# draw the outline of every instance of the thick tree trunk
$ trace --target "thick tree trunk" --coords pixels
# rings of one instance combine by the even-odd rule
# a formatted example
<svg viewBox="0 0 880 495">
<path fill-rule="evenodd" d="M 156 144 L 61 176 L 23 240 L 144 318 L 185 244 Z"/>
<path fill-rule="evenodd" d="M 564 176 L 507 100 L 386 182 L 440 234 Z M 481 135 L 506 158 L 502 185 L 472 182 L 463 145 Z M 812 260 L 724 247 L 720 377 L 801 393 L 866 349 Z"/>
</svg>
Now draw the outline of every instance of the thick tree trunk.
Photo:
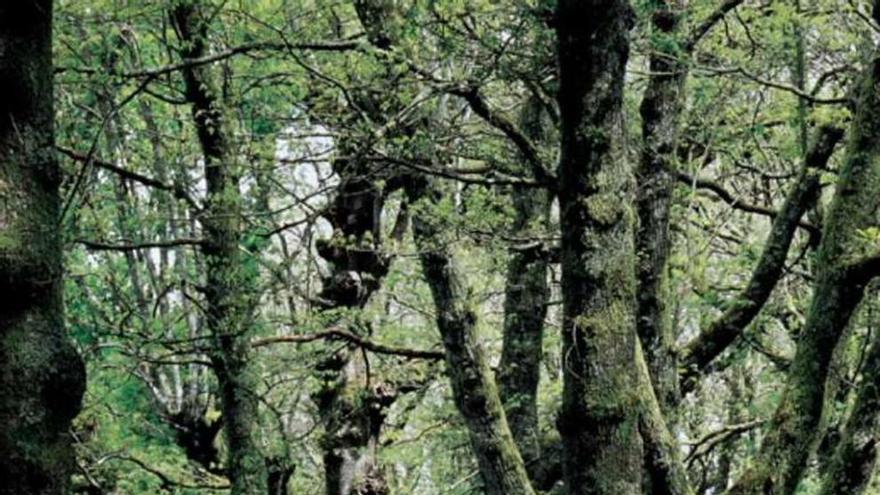
<svg viewBox="0 0 880 495">
<path fill-rule="evenodd" d="M 503 346 L 497 377 L 500 395 L 513 436 L 519 448 L 528 472 L 536 487 L 544 487 L 551 482 L 548 470 L 553 471 L 541 454 L 541 443 L 537 407 L 537 396 L 542 356 L 544 322 L 550 295 L 548 280 L 548 262 L 545 256 L 532 250 L 513 250 L 507 268 L 505 287 Z M 512 193 L 516 216 L 514 226 L 516 237 L 526 238 L 547 221 L 550 207 L 550 194 L 546 191 L 517 188 Z M 521 128 L 534 142 L 544 137 L 540 102 L 530 99 L 526 104 L 521 117 Z"/>
<path fill-rule="evenodd" d="M 477 334 L 476 315 L 469 305 L 465 289 L 437 224 L 421 210 L 413 215 L 413 232 L 426 282 L 432 293 L 438 326 L 443 342 L 454 401 L 465 421 L 485 486 L 488 495 L 530 495 L 534 494 L 521 456 L 512 436 L 486 356 Z M 408 196 L 415 209 L 437 204 L 441 194 L 427 178 L 413 178 L 408 185 Z"/>
<path fill-rule="evenodd" d="M 785 391 L 754 464 L 729 492 L 733 495 L 758 494 L 788 495 L 794 492 L 802 474 L 821 415 L 826 381 L 833 350 L 863 295 L 865 286 L 874 273 L 858 265 L 866 250 L 859 233 L 876 224 L 876 212 L 880 204 L 877 185 L 880 181 L 880 96 L 876 89 L 880 72 L 880 57 L 876 52 L 863 73 L 856 92 L 855 115 L 850 131 L 846 158 L 837 183 L 835 195 L 827 214 L 818 254 L 816 282 L 811 307 L 799 339 L 796 356 L 789 370 Z"/>
<path fill-rule="evenodd" d="M 315 397 L 318 408 L 325 423 L 325 435 L 322 443 L 325 483 L 325 494 L 330 495 L 382 495 L 388 493 L 388 486 L 377 458 L 377 448 L 386 410 L 395 397 L 382 393 L 387 389 L 376 384 L 372 387 L 367 388 L 367 371 L 364 357 L 359 349 L 347 347 L 339 351 L 335 357 L 322 362 L 331 377 Z"/>
<path fill-rule="evenodd" d="M 571 495 L 592 494 L 624 495 L 642 493 L 643 444 L 639 433 L 639 377 L 635 363 L 637 340 L 635 314 L 636 293 L 632 170 L 625 157 L 622 102 L 625 67 L 629 50 L 629 31 L 633 14 L 626 0 L 591 1 L 559 0 L 556 15 L 560 72 L 559 105 L 561 110 L 562 140 L 558 187 L 562 236 L 561 253 L 563 308 L 563 404 L 558 426 L 564 445 L 564 480 Z"/>
<path fill-rule="evenodd" d="M 6 2 L 0 5 L 0 173 L 0 315 L 0 480 L 0 494 L 64 494 L 74 464 L 73 453 L 67 431 L 79 410 L 86 376 L 81 360 L 66 338 L 63 321 L 62 292 L 62 255 L 59 231 L 60 200 L 58 190 L 60 179 L 54 148 L 53 75 L 51 33 L 52 1 L 35 0 L 26 2 Z"/>
<path fill-rule="evenodd" d="M 256 299 L 253 274 L 246 270 L 239 245 L 241 236 L 241 197 L 239 189 L 239 170 L 229 138 L 227 126 L 210 66 L 189 66 L 183 70 L 187 101 L 191 104 L 193 117 L 203 154 L 207 195 L 205 210 L 201 219 L 205 240 L 202 248 L 206 264 L 206 322 L 213 341 L 211 359 L 219 384 L 219 394 L 229 452 L 228 469 L 233 495 L 265 495 L 268 489 L 266 464 L 259 447 L 257 377 L 250 365 L 250 340 Z M 182 44 L 180 51 L 182 58 L 198 58 L 206 55 L 207 21 L 202 5 L 188 0 L 176 2 L 170 17 Z"/>
<path fill-rule="evenodd" d="M 387 406 L 394 400 L 383 386 L 368 387 L 367 364 L 361 351 L 355 346 L 348 346 L 321 363 L 329 378 L 316 395 L 316 401 L 325 423 L 324 460 L 326 495 L 345 495 L 352 493 L 376 495 L 386 493 L 388 488 L 375 454 Z M 391 260 L 381 252 L 381 213 L 384 202 L 384 193 L 375 183 L 379 178 L 373 162 L 343 159 L 333 162 L 340 181 L 328 217 L 334 231 L 333 238 L 318 243 L 318 253 L 332 266 L 330 275 L 324 280 L 320 298 L 325 304 L 323 310 L 329 314 L 340 309 L 361 309 L 380 287 Z"/>
<path fill-rule="evenodd" d="M 376 457 L 375 447 L 384 417 L 383 398 L 379 388 L 367 389 L 367 366 L 361 353 L 354 345 L 341 350 L 322 363 L 329 377 L 316 395 L 316 401 L 325 423 L 324 458 L 326 495 L 346 495 L 350 493 L 378 494 L 386 492 L 387 487 Z M 384 201 L 383 193 L 374 182 L 378 177 L 371 162 L 340 159 L 333 162 L 340 181 L 327 218 L 334 228 L 333 238 L 318 243 L 318 252 L 331 266 L 330 275 L 324 280 L 320 298 L 328 314 L 341 309 L 361 309 L 379 288 L 391 261 L 381 253 L 381 213 Z"/>
</svg>

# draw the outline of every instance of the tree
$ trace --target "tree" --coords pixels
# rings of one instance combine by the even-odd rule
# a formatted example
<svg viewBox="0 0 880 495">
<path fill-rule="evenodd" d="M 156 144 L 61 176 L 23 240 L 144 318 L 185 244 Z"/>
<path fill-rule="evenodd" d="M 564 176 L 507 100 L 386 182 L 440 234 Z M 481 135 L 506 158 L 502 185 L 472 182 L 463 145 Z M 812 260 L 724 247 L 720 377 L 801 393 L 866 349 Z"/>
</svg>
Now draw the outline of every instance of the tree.
<svg viewBox="0 0 880 495">
<path fill-rule="evenodd" d="M 437 326 L 444 344 L 447 368 L 456 405 L 467 425 L 471 444 L 478 462 L 487 492 L 491 494 L 534 494 L 528 478 L 523 460 L 511 433 L 494 380 L 476 331 L 476 316 L 471 308 L 463 285 L 447 245 L 436 225 L 424 210 L 442 199 L 442 195 L 429 181 L 417 179 L 407 186 L 407 194 L 414 207 L 424 209 L 413 216 L 413 232 L 426 282 L 430 286 L 437 318 Z"/>
<path fill-rule="evenodd" d="M 633 14 L 627 1 L 600 2 L 590 5 L 572 1 L 560 1 L 556 13 L 559 66 L 559 100 L 562 140 L 559 167 L 559 190 L 563 311 L 563 368 L 565 383 L 559 427 L 563 442 L 565 483 L 570 494 L 633 494 L 641 492 L 643 447 L 638 427 L 639 411 L 638 376 L 632 364 L 636 359 L 635 278 L 632 195 L 632 171 L 623 148 L 623 78 L 629 50 L 629 33 Z"/>
<path fill-rule="evenodd" d="M 0 6 L 0 84 L 4 97 L 0 105 L 0 195 L 3 199 L 0 209 L 0 290 L 4 295 L 0 308 L 0 434 L 0 476 L 4 479 L 1 493 L 40 494 L 63 494 L 75 465 L 68 428 L 79 410 L 85 382 L 84 370 L 78 354 L 66 339 L 62 301 L 61 223 L 62 203 L 58 190 L 60 178 L 54 147 L 53 69 L 51 23 L 53 6 L 51 0 Z"/>
<path fill-rule="evenodd" d="M 203 153 L 206 187 L 206 203 L 201 222 L 205 236 L 201 249 L 205 258 L 206 324 L 213 340 L 214 348 L 210 356 L 219 383 L 225 433 L 229 449 L 229 475 L 234 495 L 262 495 L 268 492 L 268 475 L 264 459 L 261 453 L 258 424 L 259 404 L 257 397 L 257 379 L 249 362 L 251 329 L 255 312 L 254 276 L 245 264 L 241 246 L 243 231 L 241 214 L 240 171 L 215 81 L 209 67 L 188 66 L 183 71 L 186 98 L 192 107 L 192 114 Z M 170 17 L 181 43 L 180 53 L 182 59 L 197 59 L 205 56 L 208 39 L 208 18 L 204 7 L 198 2 L 183 0 L 173 6 Z"/>
<path fill-rule="evenodd" d="M 76 456 L 70 492 L 91 494 L 217 491 L 344 494 L 439 493 L 795 493 L 807 495 L 875 490 L 876 260 L 877 237 L 873 76 L 877 21 L 858 4 L 841 10 L 835 2 L 671 1 L 452 2 L 367 0 L 326 4 L 306 1 L 172 2 L 89 0 L 55 5 L 55 98 L 62 215 L 55 228 L 64 240 L 65 324 L 85 360 L 89 376 L 83 411 L 68 428 Z M 13 208 L 23 219 L 40 217 L 32 208 Z M 28 274 L 20 288 L 42 283 Z M 19 205 L 12 192 L 0 204 Z"/>
<path fill-rule="evenodd" d="M 794 493 L 801 478 L 824 404 L 824 391 L 833 350 L 863 296 L 867 283 L 877 275 L 873 247 L 859 240 L 861 233 L 875 225 L 877 202 L 876 186 L 880 170 L 877 166 L 877 137 L 880 132 L 880 120 L 877 115 L 879 94 L 876 90 L 877 65 L 879 60 L 875 51 L 861 75 L 854 93 L 855 112 L 845 159 L 823 227 L 823 234 L 818 253 L 817 276 L 811 305 L 787 379 L 785 391 L 763 442 L 755 464 L 731 490 L 730 494 Z M 874 13 L 880 12 L 875 2 Z"/>
</svg>

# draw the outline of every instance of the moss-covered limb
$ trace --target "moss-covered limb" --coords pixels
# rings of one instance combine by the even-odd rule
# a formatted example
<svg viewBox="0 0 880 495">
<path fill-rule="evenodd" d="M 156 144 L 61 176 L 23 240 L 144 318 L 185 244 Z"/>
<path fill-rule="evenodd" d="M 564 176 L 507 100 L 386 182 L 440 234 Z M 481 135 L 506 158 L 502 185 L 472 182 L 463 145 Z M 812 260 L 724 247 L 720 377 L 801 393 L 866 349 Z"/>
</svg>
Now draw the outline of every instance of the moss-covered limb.
<svg viewBox="0 0 880 495">
<path fill-rule="evenodd" d="M 699 335 L 682 349 L 680 355 L 682 390 L 686 392 L 693 389 L 702 371 L 736 339 L 747 325 L 752 322 L 768 299 L 783 272 L 785 261 L 800 218 L 816 203 L 821 190 L 820 173 L 826 166 L 838 142 L 842 139 L 843 130 L 831 125 L 824 125 L 817 129 L 816 134 L 798 176 L 777 216 L 775 217 L 759 260 L 746 287 L 729 304 L 728 309 Z"/>
<path fill-rule="evenodd" d="M 256 389 L 258 378 L 249 362 L 250 349 L 248 343 L 252 333 L 255 296 L 253 275 L 246 270 L 239 245 L 242 234 L 241 199 L 239 188 L 240 171 L 229 139 L 227 125 L 210 66 L 187 66 L 183 70 L 186 97 L 192 108 L 192 115 L 202 150 L 207 195 L 201 223 L 205 233 L 205 241 L 202 246 L 206 268 L 206 323 L 213 340 L 211 357 L 220 387 L 220 401 L 229 453 L 228 470 L 233 495 L 266 495 L 268 487 L 266 464 L 261 452 L 258 426 L 259 410 Z M 205 55 L 208 29 L 205 6 L 194 0 L 179 0 L 174 2 L 169 16 L 181 42 L 180 54 L 183 59 L 199 58 Z"/>
<path fill-rule="evenodd" d="M 649 60 L 651 73 L 640 107 L 642 122 L 642 144 L 636 176 L 637 183 L 636 208 L 639 220 L 636 236 L 638 289 L 637 296 L 637 328 L 647 359 L 653 384 L 664 410 L 670 410 L 678 401 L 678 369 L 676 363 L 675 344 L 676 336 L 666 306 L 667 295 L 666 278 L 671 241 L 669 231 L 671 197 L 675 180 L 672 174 L 681 110 L 683 106 L 683 91 L 688 69 L 681 61 L 679 44 L 676 38 L 680 36 L 679 6 L 672 2 L 662 1 L 657 3 L 652 16 L 652 39 L 655 45 Z"/>
<path fill-rule="evenodd" d="M 856 399 L 851 412 L 842 429 L 842 433 L 831 459 L 822 475 L 823 481 L 820 493 L 824 495 L 848 494 L 857 495 L 864 493 L 875 467 L 877 456 L 877 445 L 880 433 L 880 336 L 875 335 L 869 351 L 865 359 L 860 383 L 856 392 Z"/>
<path fill-rule="evenodd" d="M 521 455 L 508 425 L 492 372 L 477 334 L 476 315 L 470 307 L 465 289 L 436 222 L 432 222 L 425 209 L 440 202 L 441 194 L 428 178 L 411 178 L 407 187 L 407 195 L 418 211 L 412 216 L 412 227 L 425 280 L 431 291 L 446 356 L 447 370 L 456 406 L 464 418 L 486 491 L 489 495 L 534 495 Z"/>
<path fill-rule="evenodd" d="M 61 289 L 61 248 L 59 230 L 59 172 L 54 152 L 51 20 L 53 4 L 50 0 L 29 2 L 6 2 L 0 5 L 0 123 L 0 295 L 0 412 L 0 494 L 53 495 L 65 493 L 69 476 L 75 465 L 67 432 L 80 407 L 85 378 L 82 362 L 65 336 Z"/>
<path fill-rule="evenodd" d="M 687 476 L 687 471 L 682 461 L 678 443 L 669 430 L 661 406 L 654 389 L 646 360 L 640 345 L 637 346 L 636 364 L 638 369 L 639 393 L 641 404 L 641 412 L 639 427 L 644 444 L 646 477 L 645 482 L 645 493 L 656 495 L 690 495 L 694 493 Z"/>
<path fill-rule="evenodd" d="M 564 384 L 562 408 L 558 422 L 564 448 L 564 479 L 569 494 L 609 494 L 622 495 L 642 493 L 643 448 L 638 427 L 639 415 L 638 374 L 634 365 L 637 339 L 635 315 L 636 277 L 634 237 L 633 174 L 623 152 L 623 118 L 622 105 L 624 74 L 629 51 L 629 32 L 633 14 L 626 0 L 581 1 L 562 0 L 557 3 L 556 23 L 560 77 L 558 99 L 561 112 L 561 151 L 558 188 L 560 210 L 563 313 L 563 372 Z"/>
<path fill-rule="evenodd" d="M 546 257 L 522 250 L 512 250 L 508 264 L 505 285 L 504 319 L 502 352 L 497 375 L 500 395 L 512 433 L 521 453 L 532 480 L 539 489 L 551 483 L 546 474 L 540 448 L 540 434 L 537 410 L 537 396 L 542 356 L 544 322 L 550 293 L 547 277 L 548 263 Z M 534 232 L 535 226 L 543 224 L 548 218 L 551 196 L 546 192 L 515 188 L 512 194 L 516 216 L 514 224 L 515 235 L 525 238 Z M 532 97 L 525 105 L 521 117 L 521 128 L 535 141 L 542 139 L 543 131 L 541 103 Z"/>
<path fill-rule="evenodd" d="M 849 132 L 849 142 L 834 196 L 828 211 L 818 252 L 816 282 L 810 309 L 797 346 L 797 353 L 789 371 L 782 399 L 770 423 L 759 453 L 752 466 L 730 491 L 729 495 L 760 494 L 792 494 L 799 481 L 821 416 L 824 399 L 824 388 L 833 351 L 855 308 L 864 294 L 866 280 L 851 278 L 848 268 L 853 260 L 860 258 L 865 247 L 861 235 L 864 230 L 876 224 L 875 214 L 880 204 L 880 95 L 877 86 L 880 75 L 880 54 L 875 53 L 862 74 L 855 92 L 855 116 Z"/>
<path fill-rule="evenodd" d="M 835 346 L 837 338 L 851 315 L 861 295 L 862 288 L 849 286 L 838 277 L 825 275 L 818 284 L 806 326 L 794 361 L 789 370 L 789 375 L 782 401 L 767 428 L 767 434 L 753 466 L 728 493 L 737 495 L 770 493 L 791 494 L 798 483 L 808 455 L 810 446 L 820 421 L 824 394 L 824 383 L 828 373 L 831 351 Z M 763 487 L 773 487 L 767 491 Z"/>
</svg>

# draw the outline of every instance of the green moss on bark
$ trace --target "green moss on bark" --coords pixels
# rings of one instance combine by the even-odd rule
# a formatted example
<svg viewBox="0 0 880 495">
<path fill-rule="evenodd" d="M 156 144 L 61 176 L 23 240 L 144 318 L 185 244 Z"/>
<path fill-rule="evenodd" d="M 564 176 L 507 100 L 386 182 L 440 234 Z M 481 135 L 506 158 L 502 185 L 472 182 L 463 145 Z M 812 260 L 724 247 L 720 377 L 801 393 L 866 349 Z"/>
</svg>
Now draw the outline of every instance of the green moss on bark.
<svg viewBox="0 0 880 495">
<path fill-rule="evenodd" d="M 0 494 L 63 494 L 74 466 L 73 454 L 67 432 L 73 418 L 79 410 L 84 387 L 84 371 L 81 361 L 65 335 L 61 294 L 61 255 L 59 225 L 58 171 L 54 153 L 51 39 L 52 1 L 43 0 L 23 3 L 10 2 L 0 7 L 0 130 L 0 290 L 3 296 L 0 302 L 0 480 Z"/>
</svg>

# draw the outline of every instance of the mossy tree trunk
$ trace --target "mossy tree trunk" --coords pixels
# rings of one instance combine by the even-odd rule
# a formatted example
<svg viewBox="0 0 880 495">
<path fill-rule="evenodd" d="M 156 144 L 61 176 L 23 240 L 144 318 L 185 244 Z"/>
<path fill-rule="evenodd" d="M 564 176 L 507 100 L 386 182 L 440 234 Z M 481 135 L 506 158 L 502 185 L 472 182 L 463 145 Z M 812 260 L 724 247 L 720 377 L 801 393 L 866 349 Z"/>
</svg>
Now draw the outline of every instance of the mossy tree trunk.
<svg viewBox="0 0 880 495">
<path fill-rule="evenodd" d="M 412 220 L 413 233 L 425 279 L 432 293 L 437 323 L 445 350 L 447 369 L 456 406 L 464 418 L 483 481 L 485 492 L 490 495 L 534 495 L 521 455 L 508 425 L 492 372 L 477 333 L 477 317 L 468 300 L 466 291 L 444 237 L 436 219 L 430 217 L 431 208 L 440 202 L 443 196 L 430 179 L 413 177 L 407 185 L 407 194 L 414 209 Z"/>
<path fill-rule="evenodd" d="M 350 493 L 379 494 L 387 492 L 387 484 L 376 457 L 376 448 L 387 407 L 394 398 L 385 394 L 383 384 L 375 383 L 368 389 L 367 364 L 361 350 L 352 344 L 339 350 L 320 364 L 321 368 L 329 374 L 315 396 L 321 415 L 325 420 L 325 437 L 322 443 L 326 494 L 331 495 L 346 495 Z M 340 181 L 327 218 L 334 230 L 332 238 L 318 242 L 318 252 L 330 265 L 330 273 L 324 280 L 319 299 L 323 304 L 322 310 L 330 315 L 342 309 L 360 310 L 381 286 L 381 281 L 387 273 L 391 259 L 381 252 L 380 221 L 385 194 L 375 183 L 374 163 L 359 160 L 338 159 L 333 162 Z M 361 333 L 363 329 L 353 328 L 354 333 Z"/>
<path fill-rule="evenodd" d="M 638 393 L 641 401 L 640 408 L 639 429 L 644 445 L 644 469 L 643 492 L 655 495 L 693 495 L 693 490 L 688 479 L 686 469 L 681 459 L 680 447 L 676 439 L 670 431 L 659 400 L 656 395 L 646 360 L 641 349 L 639 342 L 635 365 L 638 372 Z"/>
<path fill-rule="evenodd" d="M 678 374 L 675 349 L 676 336 L 666 304 L 667 298 L 667 266 L 671 245 L 669 230 L 671 199 L 675 180 L 673 176 L 675 154 L 687 67 L 681 62 L 680 17 L 679 6 L 673 1 L 657 2 L 651 19 L 653 47 L 649 61 L 651 73 L 640 107 L 642 122 L 642 143 L 636 175 L 637 183 L 636 208 L 639 220 L 636 236 L 638 289 L 637 326 L 656 393 L 664 410 L 670 412 L 678 401 Z"/>
<path fill-rule="evenodd" d="M 219 451 L 214 442 L 222 427 L 222 417 L 212 420 L 208 419 L 208 402 L 212 400 L 207 384 L 201 383 L 200 374 L 207 372 L 199 365 L 187 365 L 157 366 L 143 362 L 144 371 L 142 379 L 149 381 L 156 410 L 174 432 L 175 441 L 190 461 L 197 463 L 207 471 L 219 475 L 225 474 L 220 467 Z M 142 332 L 147 335 L 150 331 L 149 322 L 153 320 L 150 310 L 151 289 L 164 274 L 174 271 L 184 272 L 190 252 L 185 248 L 175 250 L 173 262 L 169 259 L 168 250 L 162 250 L 155 267 L 148 261 L 145 268 L 141 268 L 145 258 L 134 250 L 127 250 L 123 253 L 127 273 L 131 283 Z M 150 235 L 128 221 L 138 215 L 138 197 L 134 194 L 130 184 L 122 177 L 115 177 L 115 194 L 117 209 L 115 227 L 124 239 L 146 239 Z M 141 101 L 140 112 L 150 133 L 154 162 L 154 177 L 164 183 L 168 183 L 168 173 L 159 132 L 148 105 Z M 106 125 L 106 156 L 113 157 L 113 163 L 126 161 L 131 151 L 125 139 L 123 121 L 116 114 Z M 150 202 L 160 206 L 169 219 L 179 218 L 178 205 L 166 191 L 155 190 Z M 112 115 L 117 103 L 116 91 L 108 85 L 96 95 L 103 115 Z M 163 299 L 156 306 L 160 318 L 168 317 L 169 305 Z M 170 221 L 166 238 L 178 238 L 179 224 Z M 189 331 L 193 336 L 197 330 L 197 325 L 188 320 Z M 169 389 L 161 385 L 163 380 L 180 385 Z M 106 65 L 118 71 L 113 61 Z"/>
<path fill-rule="evenodd" d="M 525 250 L 513 249 L 508 263 L 505 285 L 503 344 L 497 377 L 500 395 L 512 433 L 521 453 L 528 472 L 536 487 L 543 487 L 552 482 L 553 463 L 542 457 L 537 405 L 537 397 L 543 351 L 543 332 L 550 292 L 547 279 L 549 264 L 546 256 L 537 249 Z M 515 211 L 514 235 L 523 239 L 533 234 L 548 221 L 551 196 L 547 191 L 530 188 L 516 188 L 511 192 Z M 548 134 L 542 121 L 541 102 L 531 97 L 526 103 L 521 116 L 521 128 L 534 141 L 540 141 Z"/>
<path fill-rule="evenodd" d="M 219 383 L 220 400 L 229 452 L 228 469 L 233 495 L 266 495 L 268 488 L 266 463 L 260 451 L 258 398 L 256 392 L 258 377 L 250 365 L 250 344 L 256 300 L 255 275 L 246 268 L 239 244 L 242 236 L 241 194 L 239 188 L 240 171 L 228 132 L 228 126 L 218 96 L 216 83 L 210 65 L 190 66 L 183 69 L 186 99 L 191 105 L 193 118 L 203 153 L 207 198 L 201 221 L 205 238 L 202 248 L 206 267 L 206 323 L 212 338 L 211 360 Z M 208 24 L 206 6 L 192 0 L 175 1 L 170 18 L 181 42 L 180 53 L 183 59 L 199 58 L 207 53 Z"/>
<path fill-rule="evenodd" d="M 328 377 L 314 397 L 325 423 L 325 432 L 322 444 L 326 495 L 368 494 L 372 495 L 386 493 L 387 485 L 375 454 L 386 408 L 393 400 L 381 383 L 373 383 L 371 387 L 364 355 L 356 346 L 346 346 L 323 361 L 320 366 Z M 380 223 L 384 194 L 376 184 L 375 163 L 354 159 L 336 159 L 332 165 L 341 179 L 327 217 L 334 230 L 332 238 L 318 243 L 318 253 L 331 265 L 330 273 L 324 280 L 319 299 L 323 302 L 323 311 L 330 316 L 342 309 L 357 310 L 363 307 L 379 288 L 391 260 L 381 252 L 381 236 Z M 363 332 L 356 327 L 354 333 Z"/>
<path fill-rule="evenodd" d="M 880 94 L 877 88 L 880 75 L 880 53 L 875 51 L 862 74 L 855 92 L 855 114 L 850 131 L 846 155 L 824 225 L 818 253 L 816 281 L 810 309 L 798 343 L 796 355 L 791 365 L 782 399 L 770 423 L 759 453 L 750 468 L 728 493 L 732 495 L 793 494 L 803 472 L 822 412 L 825 386 L 833 351 L 864 293 L 865 285 L 876 273 L 875 268 L 862 262 L 867 251 L 876 250 L 876 246 L 867 246 L 862 236 L 865 229 L 877 225 L 876 211 L 880 205 Z"/>
<path fill-rule="evenodd" d="M 557 3 L 556 22 L 560 76 L 559 99 L 562 138 L 558 188 L 560 209 L 563 312 L 563 402 L 558 424 L 564 447 L 563 464 L 566 489 L 571 495 L 592 494 L 624 495 L 642 493 L 643 446 L 639 430 L 639 376 L 635 366 L 637 341 L 635 316 L 636 281 L 632 168 L 625 158 L 622 102 L 624 77 L 633 13 L 626 0 L 579 1 L 561 0 Z"/>
<path fill-rule="evenodd" d="M 66 338 L 63 320 L 62 291 L 62 254 L 59 228 L 60 200 L 58 191 L 60 176 L 54 148 L 53 71 L 51 26 L 53 3 L 49 0 L 26 1 L 0 4 L 0 176 L 0 295 L 0 413 L 0 494 L 64 494 L 75 462 L 67 431 L 80 408 L 85 379 L 82 361 Z"/>
</svg>

